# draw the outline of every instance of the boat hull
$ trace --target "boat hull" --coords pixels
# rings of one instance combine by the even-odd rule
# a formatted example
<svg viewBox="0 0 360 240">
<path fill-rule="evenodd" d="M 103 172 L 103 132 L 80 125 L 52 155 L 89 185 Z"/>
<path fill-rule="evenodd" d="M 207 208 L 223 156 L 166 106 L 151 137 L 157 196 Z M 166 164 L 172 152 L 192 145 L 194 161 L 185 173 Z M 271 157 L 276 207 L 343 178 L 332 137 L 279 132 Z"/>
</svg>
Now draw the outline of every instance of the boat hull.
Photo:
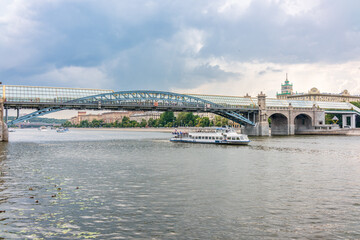
<svg viewBox="0 0 360 240">
<path fill-rule="evenodd" d="M 192 139 L 181 139 L 174 138 L 170 139 L 171 142 L 182 143 L 191 143 L 208 144 L 212 144 L 229 145 L 247 145 L 251 142 L 249 141 L 232 141 L 220 140 L 208 141 L 204 141 Z"/>
</svg>

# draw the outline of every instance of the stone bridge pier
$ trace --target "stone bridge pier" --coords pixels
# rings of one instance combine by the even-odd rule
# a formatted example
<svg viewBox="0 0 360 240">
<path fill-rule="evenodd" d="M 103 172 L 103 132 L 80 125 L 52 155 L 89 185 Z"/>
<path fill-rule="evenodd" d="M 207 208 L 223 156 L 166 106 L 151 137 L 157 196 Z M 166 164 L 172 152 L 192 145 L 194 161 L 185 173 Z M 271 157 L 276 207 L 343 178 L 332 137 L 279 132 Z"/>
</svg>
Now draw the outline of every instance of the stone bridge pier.
<svg viewBox="0 0 360 240">
<path fill-rule="evenodd" d="M 0 118 L 1 116 L 0 123 L 0 141 L 5 142 L 9 141 L 8 140 L 8 131 L 6 123 L 4 121 L 4 106 L 3 99 L 0 99 Z"/>
<path fill-rule="evenodd" d="M 266 95 L 261 92 L 258 96 L 258 104 L 259 110 L 257 114 L 255 116 L 255 126 L 253 126 L 247 125 L 243 127 L 242 132 L 245 134 L 252 136 L 269 136 L 269 127 L 267 114 L 266 105 Z"/>
<path fill-rule="evenodd" d="M 261 92 L 258 96 L 259 111 L 255 118 L 256 126 L 245 126 L 243 129 L 243 133 L 252 136 L 287 135 L 294 135 L 303 131 L 310 130 L 315 128 L 315 126 L 320 126 L 325 124 L 325 112 L 314 105 L 312 108 L 295 108 L 290 104 L 286 107 L 267 107 L 265 102 L 266 96 Z"/>
</svg>

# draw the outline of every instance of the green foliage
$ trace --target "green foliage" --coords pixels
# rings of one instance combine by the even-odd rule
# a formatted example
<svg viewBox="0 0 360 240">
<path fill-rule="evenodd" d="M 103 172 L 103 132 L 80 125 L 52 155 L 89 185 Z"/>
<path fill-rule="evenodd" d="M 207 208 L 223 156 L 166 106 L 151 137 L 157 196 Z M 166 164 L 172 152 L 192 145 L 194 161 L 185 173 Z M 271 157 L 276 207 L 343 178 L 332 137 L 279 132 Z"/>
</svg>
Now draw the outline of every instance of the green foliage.
<svg viewBox="0 0 360 240">
<path fill-rule="evenodd" d="M 210 126 L 210 121 L 208 117 L 202 117 L 204 118 L 200 118 L 197 125 L 199 127 L 206 127 Z"/>
<path fill-rule="evenodd" d="M 342 123 L 342 114 L 326 114 L 325 117 L 325 124 L 332 124 L 334 123 L 332 119 L 334 118 L 335 115 L 338 119 L 339 119 L 337 123 L 335 124 L 339 124 L 341 127 Z"/>
<path fill-rule="evenodd" d="M 229 120 L 225 118 L 222 118 L 222 122 L 221 120 L 222 124 L 222 126 L 227 126 L 229 124 Z"/>
<path fill-rule="evenodd" d="M 140 122 L 140 127 L 144 128 L 145 127 L 147 126 L 147 123 L 145 119 L 142 119 L 141 124 Z"/>
<path fill-rule="evenodd" d="M 103 120 L 98 120 L 94 119 L 90 124 L 90 127 L 98 128 L 102 126 L 103 124 Z"/>
<path fill-rule="evenodd" d="M 222 117 L 218 116 L 215 116 L 215 123 L 214 121 L 215 126 L 220 127 L 222 126 Z"/>
<path fill-rule="evenodd" d="M 167 112 L 169 111 L 165 112 L 160 115 L 159 124 L 159 125 L 166 126 L 170 123 L 173 124 L 174 120 L 175 122 L 175 117 L 173 112 Z"/>
<path fill-rule="evenodd" d="M 154 127 L 158 124 L 156 124 L 156 120 L 155 120 L 152 118 L 151 117 L 148 121 L 148 126 L 150 127 Z"/>
<path fill-rule="evenodd" d="M 360 108 L 360 102 L 351 102 L 351 104 L 355 105 L 355 106 Z"/>
<path fill-rule="evenodd" d="M 200 127 L 219 126 L 217 127 L 228 125 L 228 119 L 219 116 L 215 116 L 215 121 L 211 120 L 207 117 L 200 117 L 190 112 L 183 112 L 179 113 L 177 119 L 173 112 L 165 112 L 161 114 L 159 119 L 155 119 L 151 118 L 147 121 L 143 118 L 140 123 L 133 120 L 126 116 L 122 118 L 121 122 L 117 121 L 113 123 L 104 123 L 103 120 L 94 120 L 90 122 L 86 120 L 82 121 L 77 125 L 72 125 L 71 122 L 67 121 L 62 124 L 62 126 L 67 127 L 94 128 L 104 127 L 109 128 L 122 128 L 145 127 L 169 127 L 186 126 L 191 127 L 195 126 Z"/>
<path fill-rule="evenodd" d="M 83 120 L 85 121 L 81 121 L 79 125 L 80 128 L 86 128 L 90 127 L 90 122 L 89 124 L 88 120 Z"/>
<path fill-rule="evenodd" d="M 177 118 L 176 121 L 176 125 L 179 126 L 194 126 L 196 123 L 196 119 L 200 118 L 199 117 L 198 115 L 194 115 L 193 113 L 187 112 L 182 112 L 180 113 L 179 113 Z"/>
<path fill-rule="evenodd" d="M 72 125 L 70 121 L 67 121 L 61 125 L 64 127 L 72 127 Z"/>
</svg>

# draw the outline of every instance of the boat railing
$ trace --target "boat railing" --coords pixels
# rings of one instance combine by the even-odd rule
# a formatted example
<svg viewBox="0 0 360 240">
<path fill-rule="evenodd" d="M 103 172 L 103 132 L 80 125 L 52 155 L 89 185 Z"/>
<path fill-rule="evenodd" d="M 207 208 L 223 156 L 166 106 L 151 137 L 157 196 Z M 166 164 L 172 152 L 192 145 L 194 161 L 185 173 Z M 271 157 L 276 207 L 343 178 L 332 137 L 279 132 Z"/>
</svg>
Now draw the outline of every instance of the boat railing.
<svg viewBox="0 0 360 240">
<path fill-rule="evenodd" d="M 207 133 L 224 132 L 235 132 L 237 131 L 233 128 L 229 127 L 179 127 L 181 128 L 176 128 L 174 132 L 183 132 L 200 133 Z"/>
</svg>

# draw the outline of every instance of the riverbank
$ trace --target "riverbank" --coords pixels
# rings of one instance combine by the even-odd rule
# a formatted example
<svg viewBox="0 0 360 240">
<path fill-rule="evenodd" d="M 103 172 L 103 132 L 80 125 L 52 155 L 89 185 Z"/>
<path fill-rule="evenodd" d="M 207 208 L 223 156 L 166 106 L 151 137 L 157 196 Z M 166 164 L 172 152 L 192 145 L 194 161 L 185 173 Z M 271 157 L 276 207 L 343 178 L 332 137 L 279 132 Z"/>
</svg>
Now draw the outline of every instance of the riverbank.
<svg viewBox="0 0 360 240">
<path fill-rule="evenodd" d="M 162 132 L 169 133 L 173 132 L 175 128 L 70 128 L 68 129 L 75 130 L 86 130 L 103 131 L 124 131 L 141 132 Z"/>
</svg>

